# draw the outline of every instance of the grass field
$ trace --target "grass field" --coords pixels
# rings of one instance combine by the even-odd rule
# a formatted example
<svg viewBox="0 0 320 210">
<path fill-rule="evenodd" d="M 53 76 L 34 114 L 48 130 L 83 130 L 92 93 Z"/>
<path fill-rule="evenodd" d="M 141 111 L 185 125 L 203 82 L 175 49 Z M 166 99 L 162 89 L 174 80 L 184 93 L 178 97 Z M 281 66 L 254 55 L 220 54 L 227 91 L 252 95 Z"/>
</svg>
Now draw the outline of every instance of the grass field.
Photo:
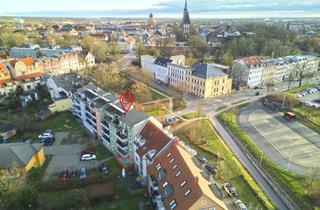
<svg viewBox="0 0 320 210">
<path fill-rule="evenodd" d="M 276 164 L 266 157 L 264 155 L 262 165 L 263 167 L 273 178 L 290 197 L 298 204 L 301 209 L 320 209 L 320 205 L 316 205 L 317 196 L 319 196 L 320 182 L 315 177 L 311 178 L 303 178 L 287 171 Z M 228 110 L 222 113 L 218 116 L 220 121 L 225 124 L 230 130 L 254 157 L 257 161 L 260 159 L 261 154 L 260 150 L 247 134 L 244 132 L 237 122 L 236 117 L 239 111 L 239 108 L 236 108 L 234 113 L 233 110 Z M 308 181 L 312 180 L 312 182 Z"/>
<path fill-rule="evenodd" d="M 195 112 L 191 112 L 193 113 L 189 113 L 181 116 L 185 119 L 193 119 L 202 117 L 206 117 L 205 116 L 203 113 Z"/>
<path fill-rule="evenodd" d="M 148 115 L 155 117 L 160 117 L 168 114 L 167 108 L 169 107 L 168 102 L 162 102 L 160 103 L 144 105 L 143 108 L 143 112 Z"/>
<path fill-rule="evenodd" d="M 240 199 L 246 204 L 249 209 L 274 209 L 273 205 L 272 205 L 268 199 L 262 191 L 241 165 L 233 154 L 218 136 L 211 125 L 209 121 L 205 120 L 199 120 L 199 121 L 191 123 L 177 131 L 176 135 L 190 143 L 198 152 L 208 158 L 209 162 L 212 164 L 218 164 L 219 173 L 218 174 L 218 181 L 223 182 L 229 182 L 233 184 L 237 190 Z M 190 131 L 194 125 L 192 123 L 199 123 L 198 125 L 201 129 L 200 128 L 201 133 L 199 135 L 199 139 L 206 139 L 207 144 L 199 145 L 192 144 L 188 135 L 188 131 Z"/>
</svg>

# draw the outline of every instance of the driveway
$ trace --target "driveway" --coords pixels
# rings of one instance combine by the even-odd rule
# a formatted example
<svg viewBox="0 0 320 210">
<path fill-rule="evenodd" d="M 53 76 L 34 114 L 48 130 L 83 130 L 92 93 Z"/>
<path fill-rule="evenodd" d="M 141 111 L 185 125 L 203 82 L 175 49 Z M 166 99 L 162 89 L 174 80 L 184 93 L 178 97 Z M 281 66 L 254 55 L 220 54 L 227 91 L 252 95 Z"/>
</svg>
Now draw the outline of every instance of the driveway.
<svg viewBox="0 0 320 210">
<path fill-rule="evenodd" d="M 62 171 L 60 170 L 65 170 L 69 169 L 78 170 L 82 167 L 87 167 L 88 169 L 97 168 L 99 164 L 99 161 L 80 161 L 80 157 L 81 151 L 85 149 L 85 145 L 80 144 L 76 144 L 62 145 L 61 142 L 66 138 L 70 138 L 70 132 L 58 132 L 54 134 L 56 139 L 54 145 L 50 146 L 44 147 L 44 151 L 46 155 L 51 155 L 53 156 L 45 172 L 43 179 L 43 181 L 46 181 L 53 177 L 58 175 Z"/>
<path fill-rule="evenodd" d="M 301 175 L 305 175 L 312 172 L 315 169 L 320 170 L 320 162 L 318 161 L 320 158 L 320 135 L 304 125 L 298 122 L 289 122 L 283 119 L 281 112 L 273 111 L 265 107 L 260 103 L 255 103 L 248 106 L 240 112 L 238 119 L 240 125 L 249 135 L 266 156 L 284 168 Z"/>
</svg>

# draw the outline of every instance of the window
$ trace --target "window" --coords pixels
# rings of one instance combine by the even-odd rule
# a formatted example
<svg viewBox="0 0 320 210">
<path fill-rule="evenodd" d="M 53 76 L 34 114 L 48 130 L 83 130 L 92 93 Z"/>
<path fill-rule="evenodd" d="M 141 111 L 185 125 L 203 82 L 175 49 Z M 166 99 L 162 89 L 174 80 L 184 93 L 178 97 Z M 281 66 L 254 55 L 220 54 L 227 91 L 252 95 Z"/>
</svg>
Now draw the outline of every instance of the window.
<svg viewBox="0 0 320 210">
<path fill-rule="evenodd" d="M 191 189 L 189 189 L 185 192 L 185 196 L 187 196 L 191 193 Z"/>
<path fill-rule="evenodd" d="M 174 165 L 172 169 L 175 170 L 177 168 L 177 164 L 175 165 Z"/>
<path fill-rule="evenodd" d="M 168 184 L 167 180 L 163 185 L 163 188 L 165 188 Z"/>
<path fill-rule="evenodd" d="M 177 178 L 181 173 L 181 171 L 178 171 L 176 175 Z"/>
<path fill-rule="evenodd" d="M 171 153 L 168 153 L 167 156 L 168 159 L 171 155 Z"/>
<path fill-rule="evenodd" d="M 156 167 L 156 168 L 158 172 L 161 168 L 161 164 L 159 163 Z"/>
<path fill-rule="evenodd" d="M 181 188 L 185 186 L 187 182 L 185 181 L 183 181 L 180 186 Z"/>
<path fill-rule="evenodd" d="M 172 200 L 169 205 L 170 205 L 170 209 L 173 210 L 177 205 L 176 200 Z"/>
<path fill-rule="evenodd" d="M 170 161 L 171 164 L 174 160 L 174 159 L 173 157 Z"/>
</svg>

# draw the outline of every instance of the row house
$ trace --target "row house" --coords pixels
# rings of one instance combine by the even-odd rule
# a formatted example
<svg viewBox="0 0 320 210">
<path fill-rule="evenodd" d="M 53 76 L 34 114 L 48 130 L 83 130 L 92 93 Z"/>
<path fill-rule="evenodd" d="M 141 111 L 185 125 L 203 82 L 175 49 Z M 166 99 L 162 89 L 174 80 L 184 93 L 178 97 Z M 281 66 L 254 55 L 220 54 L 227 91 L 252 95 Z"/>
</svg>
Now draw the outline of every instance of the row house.
<svg viewBox="0 0 320 210">
<path fill-rule="evenodd" d="M 269 82 L 276 82 L 274 83 L 282 82 L 290 78 L 299 78 L 299 69 L 304 69 L 304 74 L 311 74 L 317 72 L 319 64 L 319 58 L 311 56 L 289 56 L 278 58 L 267 58 L 256 56 L 250 56 L 234 61 L 232 75 L 232 77 L 237 86 L 244 85 L 250 88 L 256 87 L 261 85 L 265 85 Z"/>
<path fill-rule="evenodd" d="M 221 210 L 228 209 L 226 205 L 218 198 L 215 195 L 211 189 L 211 185 L 210 178 L 205 177 L 205 173 L 199 163 L 194 157 L 195 153 L 179 141 L 176 140 L 172 143 L 154 159 L 152 163 L 148 168 L 148 191 L 153 202 L 158 210 L 197 210 L 201 209 L 212 210 L 210 209 Z"/>
<path fill-rule="evenodd" d="M 130 36 L 120 36 L 117 40 L 117 44 L 119 48 L 121 53 L 132 53 L 133 50 L 136 44 L 136 41 L 134 37 Z"/>
<path fill-rule="evenodd" d="M 45 73 L 38 68 L 36 64 L 34 59 L 29 57 L 30 58 L 13 59 L 9 59 L 0 61 L 1 65 L 1 69 L 2 69 L 0 74 L 3 79 L 0 80 L 1 86 L 1 95 L 7 95 L 14 92 L 19 85 L 24 91 L 35 90 L 39 86 L 42 81 L 41 79 Z"/>
</svg>

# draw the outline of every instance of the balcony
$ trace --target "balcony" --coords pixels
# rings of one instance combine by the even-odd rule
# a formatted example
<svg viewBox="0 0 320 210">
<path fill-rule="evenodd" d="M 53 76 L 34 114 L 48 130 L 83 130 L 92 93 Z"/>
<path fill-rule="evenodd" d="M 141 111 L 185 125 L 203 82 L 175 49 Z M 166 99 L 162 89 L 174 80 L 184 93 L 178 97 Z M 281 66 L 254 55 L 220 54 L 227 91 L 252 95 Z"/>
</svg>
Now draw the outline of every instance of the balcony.
<svg viewBox="0 0 320 210">
<path fill-rule="evenodd" d="M 101 124 L 103 125 L 105 129 L 109 130 L 109 123 L 106 121 L 102 121 Z"/>
<path fill-rule="evenodd" d="M 123 157 L 125 158 L 128 157 L 128 152 L 127 152 L 123 150 L 119 147 L 117 147 L 118 154 L 119 154 Z"/>
<path fill-rule="evenodd" d="M 122 142 L 118 140 L 117 142 L 118 146 L 119 146 L 124 149 L 127 149 L 128 147 L 128 142 Z"/>
<path fill-rule="evenodd" d="M 104 135 L 102 135 L 102 140 L 108 143 L 109 145 L 110 143 L 110 138 L 108 136 Z"/>
<path fill-rule="evenodd" d="M 119 140 L 124 141 L 128 139 L 128 135 L 122 132 L 118 131 L 117 133 L 116 131 L 116 135 Z"/>
</svg>

